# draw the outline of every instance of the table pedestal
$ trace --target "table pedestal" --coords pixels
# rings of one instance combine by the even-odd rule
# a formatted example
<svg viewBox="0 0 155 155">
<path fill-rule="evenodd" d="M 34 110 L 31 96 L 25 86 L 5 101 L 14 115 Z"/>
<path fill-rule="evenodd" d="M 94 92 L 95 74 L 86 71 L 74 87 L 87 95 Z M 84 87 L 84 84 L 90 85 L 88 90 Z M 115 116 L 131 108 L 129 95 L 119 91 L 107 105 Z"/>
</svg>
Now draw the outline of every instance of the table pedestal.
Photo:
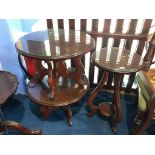
<svg viewBox="0 0 155 155">
<path fill-rule="evenodd" d="M 94 105 L 93 101 L 97 95 L 102 89 L 105 83 L 108 79 L 108 72 L 104 72 L 101 80 L 99 84 L 96 88 L 92 93 L 89 98 L 87 104 L 88 102 L 88 104 L 90 111 L 88 114 L 88 116 L 92 116 L 96 113 L 97 109 L 103 116 L 111 117 L 111 124 L 113 132 L 116 133 L 116 124 L 122 120 L 122 109 L 120 97 L 120 86 L 121 76 L 124 74 L 114 73 L 114 92 L 112 104 L 111 102 L 106 102 L 108 103 L 103 102 L 98 106 Z"/>
<path fill-rule="evenodd" d="M 54 61 L 53 64 L 51 62 L 47 61 L 46 62 L 48 66 L 48 69 L 44 68 L 41 63 L 41 61 L 35 61 L 37 62 L 35 65 L 36 67 L 36 71 L 35 75 L 28 84 L 27 86 L 28 90 L 28 96 L 34 101 L 40 105 L 40 111 L 43 117 L 43 119 L 47 119 L 50 112 L 60 107 L 62 107 L 64 111 L 67 118 L 68 125 L 72 125 L 71 116 L 72 118 L 72 112 L 70 106 L 70 104 L 74 103 L 78 101 L 86 94 L 89 87 L 89 83 L 85 75 L 84 74 L 84 69 L 80 59 L 80 57 L 79 57 L 72 58 L 73 62 L 74 62 L 75 68 L 71 68 L 69 69 L 67 68 L 64 60 Z"/>
</svg>

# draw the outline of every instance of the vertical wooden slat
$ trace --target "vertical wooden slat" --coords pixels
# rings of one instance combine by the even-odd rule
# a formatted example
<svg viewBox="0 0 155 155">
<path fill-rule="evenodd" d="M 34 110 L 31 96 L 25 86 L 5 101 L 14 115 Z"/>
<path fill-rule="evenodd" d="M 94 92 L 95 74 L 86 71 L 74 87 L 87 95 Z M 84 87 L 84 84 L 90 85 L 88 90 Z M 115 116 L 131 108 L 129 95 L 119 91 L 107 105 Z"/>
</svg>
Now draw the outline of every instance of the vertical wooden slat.
<svg viewBox="0 0 155 155">
<path fill-rule="evenodd" d="M 139 19 L 132 19 L 130 22 L 130 24 L 129 29 L 127 33 L 130 34 L 135 34 L 137 24 L 138 20 Z M 132 45 L 133 40 L 127 40 L 125 44 L 125 48 L 130 50 Z"/>
<path fill-rule="evenodd" d="M 90 86 L 93 86 L 94 76 L 94 66 L 91 62 L 91 55 L 90 58 L 90 62 L 89 75 Z M 97 32 L 98 30 L 98 19 L 93 19 L 92 22 L 92 30 L 93 32 Z M 97 39 L 98 38 L 94 38 L 96 42 Z M 96 50 L 96 48 L 93 49 Z"/>
<path fill-rule="evenodd" d="M 48 30 L 49 29 L 53 29 L 53 20 L 51 19 L 46 19 L 47 25 Z"/>
<path fill-rule="evenodd" d="M 123 29 L 123 27 L 124 19 L 119 19 L 118 18 L 117 23 L 115 31 L 117 33 L 121 33 Z M 110 86 L 112 85 L 113 78 L 113 74 L 110 73 L 108 77 L 107 85 Z M 120 41 L 120 39 L 114 39 L 113 46 L 114 47 L 119 47 Z"/>
<path fill-rule="evenodd" d="M 127 34 L 135 34 L 137 24 L 138 20 L 139 19 L 133 19 L 130 21 L 129 28 Z M 124 43 L 124 48 L 127 49 L 129 49 L 130 51 L 133 41 L 134 40 L 126 40 L 125 45 Z M 124 79 L 124 76 L 122 76 L 120 84 L 121 84 L 121 87 Z"/>
<path fill-rule="evenodd" d="M 58 19 L 58 28 L 60 29 L 64 29 L 64 23 L 63 19 Z"/>
<path fill-rule="evenodd" d="M 150 27 L 151 27 L 152 19 L 146 19 L 144 22 L 143 29 L 142 27 L 142 32 L 140 33 L 144 34 L 148 34 Z M 131 74 L 133 75 L 130 75 L 126 89 L 128 91 L 130 91 L 132 87 L 135 77 L 135 74 Z M 142 55 L 145 44 L 145 41 L 140 41 L 138 45 L 137 51 L 136 51 L 138 54 Z"/>
<path fill-rule="evenodd" d="M 81 19 L 80 22 L 80 30 L 82 31 L 86 31 L 87 21 L 86 19 Z"/>
<path fill-rule="evenodd" d="M 108 32 L 106 33 L 110 32 L 111 19 L 105 19 L 104 22 L 103 31 L 101 32 Z M 107 47 L 108 43 L 108 38 L 107 37 L 103 37 L 102 40 L 102 48 L 105 47 Z M 103 70 L 101 69 L 99 69 L 98 79 L 98 83 L 101 79 L 103 74 Z"/>
<path fill-rule="evenodd" d="M 115 32 L 117 33 L 121 33 L 123 29 L 123 27 L 124 19 L 119 19 L 118 18 L 116 27 Z M 119 47 L 120 41 L 120 39 L 115 39 L 113 45 L 113 47 Z"/>
<path fill-rule="evenodd" d="M 75 30 L 75 19 L 69 19 L 69 29 Z M 71 67 L 75 67 L 75 65 L 73 61 L 71 59 Z M 75 38 L 74 39 L 75 41 Z"/>
<path fill-rule="evenodd" d="M 69 29 L 75 30 L 75 19 L 69 19 Z"/>
<path fill-rule="evenodd" d="M 146 19 L 144 23 L 144 25 L 141 33 L 144 34 L 148 34 L 150 27 L 151 27 L 152 19 Z M 141 55 L 143 51 L 145 45 L 145 41 L 140 41 L 136 52 Z"/>
<path fill-rule="evenodd" d="M 110 32 L 111 19 L 105 19 L 104 23 L 103 32 L 108 32 L 106 33 Z M 106 47 L 108 43 L 108 38 L 107 37 L 103 37 L 102 43 L 102 47 Z"/>
<path fill-rule="evenodd" d="M 80 22 L 80 30 L 86 32 L 87 20 L 85 19 L 81 19 Z M 81 61 L 85 68 L 85 56 L 84 54 L 81 58 Z"/>
</svg>

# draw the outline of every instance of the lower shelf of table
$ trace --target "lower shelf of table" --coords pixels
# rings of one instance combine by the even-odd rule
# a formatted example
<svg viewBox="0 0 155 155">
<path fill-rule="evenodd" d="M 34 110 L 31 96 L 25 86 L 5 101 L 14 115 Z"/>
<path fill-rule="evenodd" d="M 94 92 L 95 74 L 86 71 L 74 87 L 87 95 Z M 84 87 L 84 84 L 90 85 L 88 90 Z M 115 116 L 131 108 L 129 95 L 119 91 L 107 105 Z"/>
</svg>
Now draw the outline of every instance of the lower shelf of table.
<svg viewBox="0 0 155 155">
<path fill-rule="evenodd" d="M 41 82 L 36 84 L 32 87 L 29 87 L 30 84 L 31 86 L 31 80 L 27 86 L 28 91 L 28 95 L 31 99 L 37 103 L 45 106 L 54 107 L 65 106 L 76 102 L 80 100 L 87 92 L 89 88 L 89 83 L 87 78 L 84 75 L 82 79 L 84 84 L 83 87 L 78 87 L 80 86 L 71 79 L 62 77 L 61 76 L 58 82 L 57 89 L 55 93 L 55 95 L 53 99 L 50 99 L 50 90 L 47 84 L 47 80 L 46 78 L 42 81 Z"/>
<path fill-rule="evenodd" d="M 99 111 L 103 116 L 107 116 L 108 117 L 112 116 L 112 115 L 114 112 L 113 106 L 111 102 L 102 102 L 99 106 Z"/>
</svg>

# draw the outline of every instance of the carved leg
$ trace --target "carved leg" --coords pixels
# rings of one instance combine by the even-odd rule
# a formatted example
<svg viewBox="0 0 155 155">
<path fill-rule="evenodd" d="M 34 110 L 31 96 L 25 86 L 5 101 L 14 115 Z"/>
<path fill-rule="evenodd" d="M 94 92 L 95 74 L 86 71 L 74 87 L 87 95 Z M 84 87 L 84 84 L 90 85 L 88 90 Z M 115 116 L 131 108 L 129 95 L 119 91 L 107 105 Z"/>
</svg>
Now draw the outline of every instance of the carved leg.
<svg viewBox="0 0 155 155">
<path fill-rule="evenodd" d="M 21 125 L 21 124 L 14 121 L 7 121 L 9 120 L 3 122 L 3 124 L 2 122 L 0 127 L 2 132 L 2 130 L 5 130 L 5 126 L 7 128 L 15 129 L 20 131 L 25 134 L 32 135 L 38 135 L 42 134 L 42 131 L 40 130 L 31 130 Z"/>
<path fill-rule="evenodd" d="M 148 110 L 144 112 L 140 111 L 138 113 L 137 118 L 136 116 L 134 127 L 132 131 L 132 134 L 143 134 L 143 133 L 149 126 L 152 120 L 154 114 L 155 104 L 155 93 L 148 104 Z"/>
<path fill-rule="evenodd" d="M 117 134 L 116 126 L 117 122 L 116 116 L 117 118 L 116 114 L 117 115 L 115 112 L 112 116 L 111 121 L 111 127 L 114 134 Z"/>
<path fill-rule="evenodd" d="M 46 120 L 47 119 L 50 112 L 56 109 L 54 108 L 56 107 L 52 107 L 44 106 L 40 105 L 40 113 L 42 114 L 43 118 L 43 120 Z"/>
<path fill-rule="evenodd" d="M 72 117 L 72 111 L 70 107 L 71 106 L 65 106 L 64 109 L 67 119 L 67 122 L 69 126 L 72 126 L 72 119 L 71 121 Z"/>
<path fill-rule="evenodd" d="M 72 58 L 72 62 L 73 61 L 75 65 L 75 69 L 73 70 L 68 70 L 64 61 L 59 61 L 57 62 L 58 76 L 61 76 L 70 78 L 74 80 L 75 82 L 76 80 L 77 85 L 78 83 L 80 87 L 83 87 L 83 80 L 81 79 L 84 74 L 84 68 L 81 62 L 81 58 L 79 57 L 75 57 L 77 58 Z"/>
<path fill-rule="evenodd" d="M 83 82 L 81 78 L 84 74 L 84 68 L 82 63 L 81 62 L 81 57 L 76 57 L 72 59 L 75 65 L 76 70 L 75 71 L 71 76 L 72 76 L 72 80 L 73 79 L 78 83 L 80 87 L 83 87 Z"/>
<path fill-rule="evenodd" d="M 56 91 L 57 85 L 57 84 L 59 77 L 57 74 L 55 62 L 54 64 L 54 68 L 52 70 L 52 66 L 51 63 L 47 61 L 46 63 L 48 64 L 48 84 L 50 88 L 50 98 L 53 99 Z"/>
<path fill-rule="evenodd" d="M 93 101 L 99 92 L 100 92 L 108 78 L 108 72 L 104 72 L 101 80 L 99 84 L 98 85 L 91 94 L 88 99 L 87 104 L 90 110 L 90 111 L 87 115 L 90 117 L 94 115 L 96 112 L 98 108 L 99 107 L 95 105 L 94 106 Z"/>
<path fill-rule="evenodd" d="M 38 60 L 35 60 L 35 65 L 34 63 L 35 67 L 35 73 L 31 80 L 31 81 L 28 86 L 30 87 L 34 87 L 36 83 L 39 83 L 37 82 L 42 81 L 45 75 L 48 75 L 48 70 L 42 66 L 42 61 Z"/>
<path fill-rule="evenodd" d="M 112 129 L 115 134 L 116 132 L 116 123 L 121 121 L 122 119 L 122 109 L 120 97 L 120 88 L 121 74 L 119 74 L 115 73 L 114 76 L 114 93 L 113 100 L 114 114 L 112 116 Z"/>
</svg>

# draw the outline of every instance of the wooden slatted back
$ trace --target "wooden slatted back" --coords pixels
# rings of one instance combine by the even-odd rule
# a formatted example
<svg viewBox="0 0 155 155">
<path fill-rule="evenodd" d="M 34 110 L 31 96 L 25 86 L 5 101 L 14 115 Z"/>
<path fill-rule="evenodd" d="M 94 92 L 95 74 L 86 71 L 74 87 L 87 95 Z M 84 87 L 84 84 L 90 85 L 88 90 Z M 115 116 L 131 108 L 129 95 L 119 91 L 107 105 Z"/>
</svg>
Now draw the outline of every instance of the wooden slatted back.
<svg viewBox="0 0 155 155">
<path fill-rule="evenodd" d="M 139 26 L 141 29 L 140 33 L 138 36 L 136 33 L 137 28 L 139 20 L 138 19 L 134 19 L 128 20 L 127 30 L 126 33 L 122 33 L 125 24 L 125 20 L 123 19 L 117 19 L 115 25 L 114 32 L 110 32 L 112 27 L 112 22 L 115 20 L 109 19 L 105 19 L 99 31 L 99 19 L 93 19 L 89 22 L 89 24 L 87 19 L 80 19 L 78 24 L 80 25 L 79 30 L 87 32 L 95 39 L 96 43 L 96 45 L 101 44 L 100 47 L 104 47 L 108 46 L 111 38 L 112 38 L 112 42 L 110 46 L 119 47 L 122 42 L 121 38 L 122 39 L 124 39 L 123 46 L 123 48 L 132 49 L 132 48 L 134 44 L 134 40 L 138 40 L 137 44 L 135 49 L 138 54 L 142 55 L 144 51 L 144 48 L 147 37 L 147 33 L 148 34 L 153 20 L 151 19 L 144 19 Z M 98 73 L 95 73 L 95 68 L 93 64 L 91 63 L 90 58 L 90 54 L 86 54 L 88 55 L 82 57 L 81 60 L 84 66 L 85 66 L 85 70 L 87 70 L 87 74 L 86 74 L 88 77 L 90 82 L 90 86 L 92 87 L 99 83 L 100 80 L 103 73 L 103 71 L 98 69 Z M 121 84 L 123 84 L 125 79 L 126 78 L 128 78 L 128 83 L 124 86 L 128 89 L 126 90 L 131 90 L 135 78 L 135 74 L 132 75 L 128 77 L 124 77 L 123 76 Z M 77 19 L 68 19 L 68 28 L 71 29 L 75 30 L 76 29 Z M 63 24 L 66 24 L 63 19 L 58 19 L 57 22 L 58 28 L 64 29 L 65 25 Z M 109 79 L 106 86 L 110 88 L 113 84 L 113 75 L 109 74 Z M 47 19 L 47 26 L 50 30 L 51 27 L 52 29 L 54 24 L 52 19 Z M 88 26 L 91 26 L 91 30 L 88 31 Z M 98 38 L 102 38 L 100 42 L 98 42 Z M 85 63 L 86 58 L 87 59 L 87 63 Z M 97 82 L 95 84 L 95 78 Z M 94 50 L 96 50 L 96 47 L 95 48 Z M 88 63 L 89 60 L 89 65 Z"/>
</svg>

